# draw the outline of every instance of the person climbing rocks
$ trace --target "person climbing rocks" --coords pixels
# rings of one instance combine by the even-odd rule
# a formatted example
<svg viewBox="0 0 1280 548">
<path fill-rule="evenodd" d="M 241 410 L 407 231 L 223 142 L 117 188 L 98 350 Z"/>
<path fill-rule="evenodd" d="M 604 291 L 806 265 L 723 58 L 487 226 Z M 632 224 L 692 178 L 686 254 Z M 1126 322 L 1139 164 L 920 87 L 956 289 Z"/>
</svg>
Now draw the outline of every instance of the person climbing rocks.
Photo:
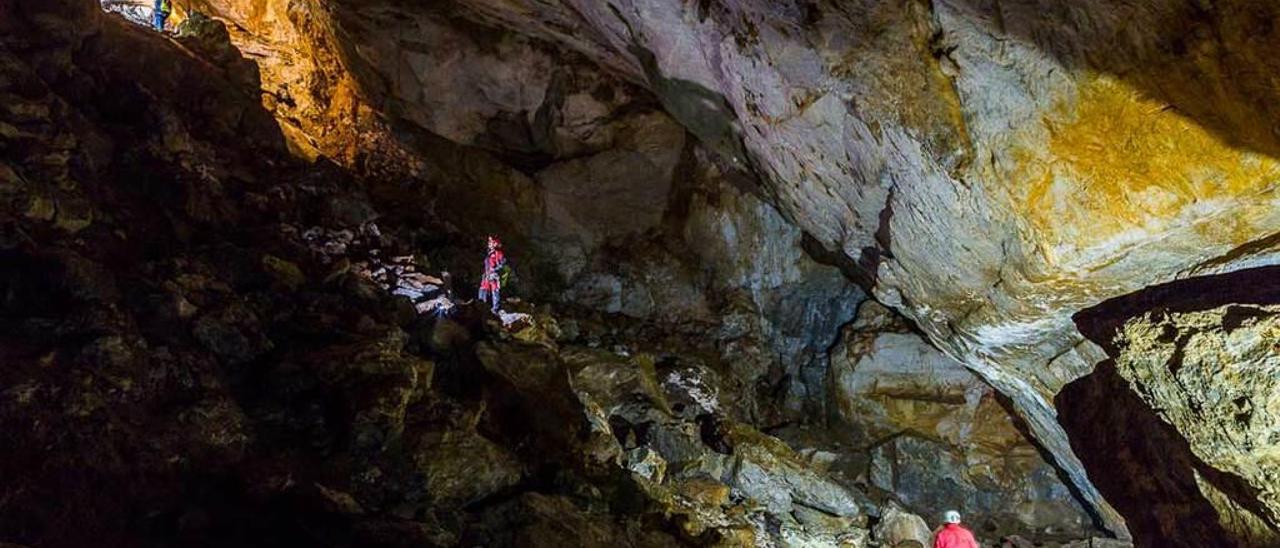
<svg viewBox="0 0 1280 548">
<path fill-rule="evenodd" d="M 934 548 L 979 548 L 978 544 L 970 531 L 961 525 L 961 514 L 953 509 L 944 513 L 944 524 L 935 535 Z"/>
<path fill-rule="evenodd" d="M 167 19 L 172 12 L 172 8 L 170 0 L 154 0 L 153 11 L 153 24 L 156 30 L 162 32 L 165 30 L 165 24 Z"/>
<path fill-rule="evenodd" d="M 484 263 L 484 267 L 479 289 L 479 299 L 483 302 L 490 303 L 491 311 L 495 314 L 499 313 L 502 278 L 507 268 L 506 259 L 502 250 L 502 245 L 499 239 L 492 235 L 487 238 L 487 253 Z"/>
</svg>

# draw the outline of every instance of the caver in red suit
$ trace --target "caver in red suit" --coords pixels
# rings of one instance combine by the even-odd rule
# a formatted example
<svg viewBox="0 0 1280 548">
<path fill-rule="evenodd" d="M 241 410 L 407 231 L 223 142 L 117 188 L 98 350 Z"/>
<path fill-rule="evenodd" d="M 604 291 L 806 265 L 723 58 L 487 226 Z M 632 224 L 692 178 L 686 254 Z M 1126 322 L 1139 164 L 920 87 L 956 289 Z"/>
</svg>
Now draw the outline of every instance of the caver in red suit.
<svg viewBox="0 0 1280 548">
<path fill-rule="evenodd" d="M 946 523 L 935 536 L 934 548 L 980 548 L 973 535 L 969 530 L 960 525 L 961 518 L 958 512 L 949 511 L 944 514 Z"/>
</svg>

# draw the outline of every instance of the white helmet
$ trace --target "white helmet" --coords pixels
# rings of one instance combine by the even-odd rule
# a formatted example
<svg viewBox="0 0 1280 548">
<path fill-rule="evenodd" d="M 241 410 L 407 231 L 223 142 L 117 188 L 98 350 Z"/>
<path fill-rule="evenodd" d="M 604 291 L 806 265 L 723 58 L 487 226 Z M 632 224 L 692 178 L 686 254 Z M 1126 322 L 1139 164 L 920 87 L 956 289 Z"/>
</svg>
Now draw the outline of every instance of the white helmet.
<svg viewBox="0 0 1280 548">
<path fill-rule="evenodd" d="M 946 523 L 959 524 L 961 521 L 961 516 L 959 512 L 954 510 L 949 510 L 944 513 L 944 520 Z"/>
</svg>

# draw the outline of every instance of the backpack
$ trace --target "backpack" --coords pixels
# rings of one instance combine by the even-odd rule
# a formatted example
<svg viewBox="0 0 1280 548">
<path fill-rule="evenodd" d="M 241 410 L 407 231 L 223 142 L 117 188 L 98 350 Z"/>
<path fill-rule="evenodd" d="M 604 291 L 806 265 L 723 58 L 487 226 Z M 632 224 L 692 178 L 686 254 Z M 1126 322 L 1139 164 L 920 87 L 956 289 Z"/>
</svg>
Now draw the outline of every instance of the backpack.
<svg viewBox="0 0 1280 548">
<path fill-rule="evenodd" d="M 504 259 L 498 268 L 499 285 L 504 289 L 511 286 L 509 285 L 515 278 L 514 271 L 510 266 L 508 262 Z"/>
</svg>

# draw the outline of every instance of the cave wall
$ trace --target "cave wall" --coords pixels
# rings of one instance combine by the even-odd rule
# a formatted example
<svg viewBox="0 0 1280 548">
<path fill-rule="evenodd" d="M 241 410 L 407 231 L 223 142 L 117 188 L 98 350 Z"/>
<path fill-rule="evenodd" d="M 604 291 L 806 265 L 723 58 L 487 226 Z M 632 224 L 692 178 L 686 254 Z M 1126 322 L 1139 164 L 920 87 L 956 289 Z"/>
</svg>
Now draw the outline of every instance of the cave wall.
<svg viewBox="0 0 1280 548">
<path fill-rule="evenodd" d="M 394 216 L 429 209 L 459 233 L 511 232 L 539 280 L 557 280 L 551 297 L 635 317 L 702 321 L 745 306 L 751 338 L 737 337 L 734 322 L 719 322 L 725 355 L 755 355 L 753 337 L 779 358 L 769 366 L 742 361 L 748 378 L 802 378 L 784 385 L 786 407 L 795 411 L 824 391 L 822 347 L 861 298 L 835 271 L 787 251 L 804 242 L 916 324 L 931 341 L 1007 395 L 1033 435 L 1112 531 L 1123 532 L 1121 522 L 1095 491 L 1059 424 L 1052 396 L 1105 357 L 1096 345 L 1081 338 L 1070 315 L 1105 299 L 1188 274 L 1272 262 L 1276 136 L 1261 129 L 1276 117 L 1269 71 L 1277 8 L 1265 2 L 1096 1 L 940 2 L 705 2 L 692 7 L 666 1 L 518 3 L 471 0 L 431 4 L 278 2 L 205 2 L 202 7 L 233 22 L 232 37 L 261 70 L 265 102 L 296 155 L 327 155 L 354 169 L 394 175 L 408 191 L 373 189 Z M 781 262 L 756 269 L 750 258 L 703 235 L 732 226 L 758 235 L 757 245 L 776 246 Z M 621 198 L 633 215 L 586 207 L 605 196 Z M 689 196 L 734 196 L 705 210 L 684 208 Z M 842 302 L 811 316 L 787 316 L 822 302 Z M 618 250 L 643 250 L 643 261 L 620 262 Z M 707 300 L 707 291 L 746 299 Z"/>
<path fill-rule="evenodd" d="M 558 45 L 466 19 L 450 4 L 411 10 L 392 4 L 318 6 L 272 2 L 207 2 L 202 7 L 233 24 L 232 38 L 264 68 L 264 105 L 309 136 L 319 151 L 357 169 L 375 158 L 413 156 L 419 167 L 372 191 L 391 216 L 439 225 L 473 239 L 488 232 L 502 234 L 522 275 L 515 290 L 532 298 L 580 305 L 604 312 L 712 330 L 711 340 L 740 365 L 744 384 L 765 383 L 791 419 L 821 413 L 826 351 L 865 294 L 834 266 L 818 264 L 802 250 L 803 234 L 760 197 L 755 178 L 735 171 L 673 119 L 651 92 Z M 370 109 L 388 122 L 395 137 L 358 146 L 338 139 L 349 120 L 337 116 L 339 103 L 325 98 L 345 94 L 350 84 L 356 87 L 356 125 L 362 127 Z M 464 279 L 476 272 L 460 252 L 440 259 Z M 312 89 L 322 94 L 286 103 L 278 98 L 302 95 Z"/>
<path fill-rule="evenodd" d="M 1273 92 L 1259 76 L 1271 62 L 1265 44 L 1274 31 L 1275 9 L 1270 3 L 1110 2 L 705 3 L 691 11 L 661 1 L 525 3 L 462 2 L 480 17 L 567 45 L 649 86 L 674 116 L 707 144 L 757 171 L 782 212 L 824 244 L 870 268 L 877 298 L 902 310 L 940 345 L 1010 396 L 1036 435 L 1106 515 L 1058 426 L 1049 397 L 1067 382 L 1089 371 L 1102 355 L 1076 333 L 1069 315 L 1082 308 L 1233 256 L 1236 249 L 1275 232 L 1273 136 L 1258 130 L 1257 120 L 1274 120 Z"/>
<path fill-rule="evenodd" d="M 934 518 L 953 508 L 963 512 L 964 520 L 987 538 L 1032 537 L 1041 542 L 1061 541 L 1101 534 L 1066 480 L 1042 455 L 1001 395 L 954 359 L 937 350 L 893 312 L 872 300 L 861 305 L 856 320 L 844 328 L 839 344 L 832 349 L 829 390 L 834 417 L 831 431 L 841 433 L 838 465 L 875 492 L 888 494 L 894 501 L 918 515 Z"/>
<path fill-rule="evenodd" d="M 92 1 L 31 3 L 0 0 L 0 378 L 0 474 L 0 543 L 36 546 L 379 546 L 500 545 L 668 546 L 684 544 L 866 544 L 872 504 L 779 441 L 730 416 L 740 400 L 731 374 L 677 340 L 660 356 L 635 347 L 644 326 L 632 318 L 576 318 L 533 306 L 520 330 L 485 323 L 479 307 L 464 308 L 451 320 L 433 322 L 366 276 L 372 250 L 388 256 L 422 251 L 417 240 L 428 227 L 383 216 L 366 180 L 332 161 L 308 162 L 258 96 L 259 84 L 216 24 L 172 39 L 102 13 Z M 348 234 L 343 247 L 307 234 Z"/>
<path fill-rule="evenodd" d="M 1169 0 L 1137 2 L 1024 0 L 1016 2 L 704 2 L 692 7 L 669 0 L 522 3 L 467 0 L 412 8 L 387 2 L 319 5 L 254 2 L 222 11 L 251 33 L 271 35 L 282 14 L 311 21 L 348 72 L 363 101 L 451 139 L 493 150 L 513 150 L 536 169 L 558 150 L 544 132 L 550 86 L 561 72 L 532 69 L 551 66 L 546 47 L 570 50 L 617 78 L 645 89 L 665 111 L 726 165 L 754 174 L 766 199 L 819 245 L 845 258 L 878 299 L 902 311 L 937 344 L 1008 395 L 1033 432 L 1107 521 L 1119 523 L 1092 489 L 1056 420 L 1050 398 L 1065 384 L 1087 373 L 1104 356 L 1076 333 L 1070 314 L 1105 299 L 1204 268 L 1230 269 L 1280 224 L 1274 212 L 1275 136 L 1258 128 L 1275 118 L 1273 94 L 1264 77 L 1275 61 L 1267 52 L 1277 15 L 1273 4 L 1244 0 L 1215 4 Z M 437 70 L 453 71 L 460 88 L 442 87 L 432 79 Z M 486 32 L 452 33 L 447 26 L 484 23 Z M 464 65 L 489 67 L 477 75 L 458 72 Z M 448 112 L 484 113 L 451 119 Z"/>
<path fill-rule="evenodd" d="M 1058 407 L 1078 453 L 1084 456 L 1101 490 L 1127 517 L 1138 544 L 1266 546 L 1278 542 L 1272 475 L 1270 401 L 1273 397 L 1271 363 L 1276 355 L 1272 332 L 1280 288 L 1275 282 L 1276 268 L 1268 267 L 1179 280 L 1106 301 L 1075 316 L 1081 331 L 1104 347 L 1113 358 L 1102 363 L 1095 372 L 1072 383 L 1058 397 Z"/>
<path fill-rule="evenodd" d="M 1145 2 L 1130 6 L 1107 2 L 957 2 L 860 4 L 721 2 L 687 10 L 657 2 L 519 4 L 459 2 L 477 15 L 512 29 L 565 44 L 651 88 L 670 113 L 710 146 L 721 151 L 741 146 L 782 211 L 823 244 L 873 267 L 879 297 L 903 311 L 961 356 L 979 351 L 1048 394 L 1092 364 L 1039 367 L 1080 340 L 1071 334 L 1070 312 L 1110 295 L 1152 284 L 1274 231 L 1270 214 L 1273 139 L 1248 122 L 1273 115 L 1271 104 L 1246 91 L 1262 84 L 1251 74 L 1270 63 L 1261 52 L 1276 13 L 1265 3 L 1234 2 L 1210 9 L 1191 2 Z M 1076 153 L 1122 142 L 1132 149 L 1113 156 Z M 1219 50 L 1232 51 L 1216 66 L 1196 61 Z M 1142 141 L 1143 136 L 1177 133 L 1187 141 Z M 1192 207 L 1194 198 L 1214 205 L 1204 211 Z M 1177 246 L 1146 245 L 1160 240 L 1180 242 Z M 1020 353 L 1038 357 L 1018 366 Z M 723 125 L 733 138 L 713 135 Z M 1237 222 L 1217 222 L 1230 211 Z"/>
</svg>

